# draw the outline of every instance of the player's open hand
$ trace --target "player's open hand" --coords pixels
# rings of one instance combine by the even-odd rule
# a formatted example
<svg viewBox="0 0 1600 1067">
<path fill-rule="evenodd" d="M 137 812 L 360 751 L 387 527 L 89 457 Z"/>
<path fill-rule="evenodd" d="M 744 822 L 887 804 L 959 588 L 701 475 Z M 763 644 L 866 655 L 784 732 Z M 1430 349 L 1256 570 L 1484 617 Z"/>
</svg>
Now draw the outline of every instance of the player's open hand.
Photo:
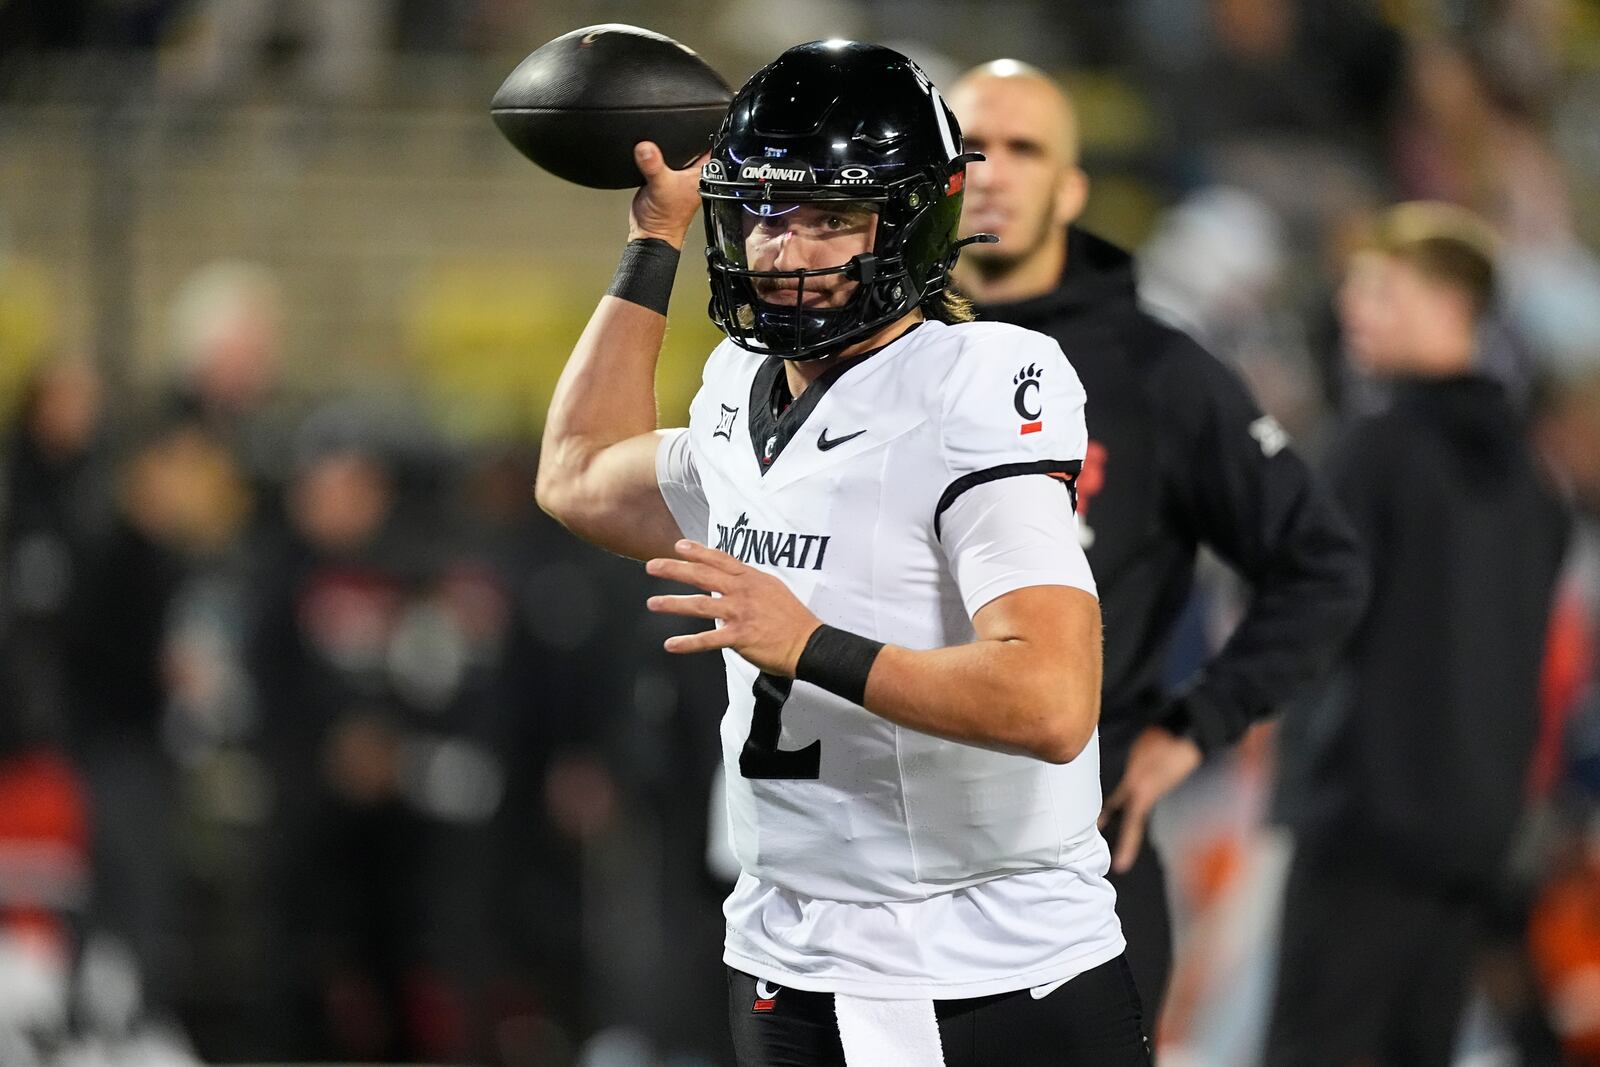
<svg viewBox="0 0 1600 1067">
<path fill-rule="evenodd" d="M 646 181 L 633 198 L 630 210 L 629 239 L 660 238 L 681 249 L 688 230 L 700 210 L 699 183 L 700 170 L 707 157 L 703 155 L 680 171 L 669 167 L 658 146 L 645 140 L 634 147 L 635 161 Z"/>
<path fill-rule="evenodd" d="M 1119 810 L 1122 814 L 1120 832 L 1111 845 L 1113 852 L 1112 871 L 1123 874 L 1132 866 L 1139 853 L 1150 815 L 1157 801 L 1189 776 L 1202 763 L 1203 753 L 1193 740 L 1178 736 L 1159 726 L 1149 726 L 1134 741 L 1121 782 L 1105 802 L 1099 822 L 1102 830 Z"/>
<path fill-rule="evenodd" d="M 668 638 L 663 646 L 668 652 L 685 653 L 731 648 L 764 672 L 792 678 L 801 651 L 821 621 L 807 609 L 779 578 L 747 565 L 728 554 L 688 540 L 675 544 L 678 559 L 656 558 L 646 564 L 647 573 L 703 589 L 703 595 L 659 595 L 648 598 L 647 607 L 654 612 L 717 620 L 717 628 Z"/>
</svg>

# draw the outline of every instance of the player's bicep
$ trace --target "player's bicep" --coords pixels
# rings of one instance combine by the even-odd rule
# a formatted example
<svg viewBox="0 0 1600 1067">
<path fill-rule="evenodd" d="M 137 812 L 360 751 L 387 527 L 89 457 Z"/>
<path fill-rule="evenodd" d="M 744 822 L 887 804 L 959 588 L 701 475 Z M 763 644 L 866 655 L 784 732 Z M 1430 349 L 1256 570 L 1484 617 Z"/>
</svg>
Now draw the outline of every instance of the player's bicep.
<svg viewBox="0 0 1600 1067">
<path fill-rule="evenodd" d="M 1092 675 L 1097 688 L 1100 668 L 1100 605 L 1095 594 L 1081 588 L 1057 585 L 1038 585 L 1017 588 L 987 602 L 972 618 L 979 641 L 1026 641 L 1046 652 L 1054 663 L 1084 677 Z"/>
<path fill-rule="evenodd" d="M 658 458 L 664 443 L 682 431 L 658 430 L 618 442 L 594 453 L 576 482 L 569 484 L 558 506 L 548 508 L 571 532 L 610 551 L 639 560 L 672 555 L 672 545 L 685 535 L 667 495 L 673 490 L 658 478 Z"/>
<path fill-rule="evenodd" d="M 990 480 L 963 493 L 946 511 L 940 539 L 979 642 L 1011 642 L 1023 658 L 1017 661 L 1043 705 L 1064 711 L 1075 745 L 1086 740 L 1098 717 L 1101 676 L 1100 610 L 1093 577 L 1079 540 L 1070 484 L 1047 475 L 1027 474 Z"/>
<path fill-rule="evenodd" d="M 1059 585 L 1034 585 L 1015 589 L 987 602 L 972 618 L 979 642 L 1006 642 L 1016 651 L 1009 670 L 1025 680 L 1032 706 L 1048 714 L 1068 742 L 1065 750 L 1072 759 L 1088 742 L 1099 719 L 1102 676 L 1101 614 L 1098 599 L 1085 589 Z"/>
</svg>

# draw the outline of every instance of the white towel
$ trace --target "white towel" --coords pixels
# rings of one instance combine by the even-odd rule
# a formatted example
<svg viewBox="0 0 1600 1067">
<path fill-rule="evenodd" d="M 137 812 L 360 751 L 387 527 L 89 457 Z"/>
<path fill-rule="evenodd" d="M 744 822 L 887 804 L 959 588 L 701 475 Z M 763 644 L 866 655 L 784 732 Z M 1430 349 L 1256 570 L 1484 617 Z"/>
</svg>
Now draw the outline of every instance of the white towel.
<svg viewBox="0 0 1600 1067">
<path fill-rule="evenodd" d="M 937 1021 L 932 1000 L 886 1000 L 836 994 L 833 998 L 847 1067 L 945 1067 Z"/>
</svg>

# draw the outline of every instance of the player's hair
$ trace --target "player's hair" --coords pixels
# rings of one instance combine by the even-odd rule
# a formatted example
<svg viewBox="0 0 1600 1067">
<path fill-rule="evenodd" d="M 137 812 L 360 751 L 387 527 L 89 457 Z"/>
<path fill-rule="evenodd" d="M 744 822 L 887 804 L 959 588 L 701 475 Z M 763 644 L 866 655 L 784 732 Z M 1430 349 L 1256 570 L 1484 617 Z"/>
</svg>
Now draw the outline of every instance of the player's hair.
<svg viewBox="0 0 1600 1067">
<path fill-rule="evenodd" d="M 954 283 L 947 280 L 943 289 L 926 297 L 920 306 L 925 316 L 930 319 L 952 325 L 976 320 L 976 314 L 971 300 L 954 287 Z"/>
<path fill-rule="evenodd" d="M 1457 289 L 1467 297 L 1475 318 L 1482 316 L 1493 304 L 1497 288 L 1495 260 L 1497 242 L 1493 228 L 1482 217 L 1456 205 L 1428 200 L 1400 204 L 1381 214 L 1371 238 L 1370 248 L 1407 263 L 1427 277 Z"/>
</svg>

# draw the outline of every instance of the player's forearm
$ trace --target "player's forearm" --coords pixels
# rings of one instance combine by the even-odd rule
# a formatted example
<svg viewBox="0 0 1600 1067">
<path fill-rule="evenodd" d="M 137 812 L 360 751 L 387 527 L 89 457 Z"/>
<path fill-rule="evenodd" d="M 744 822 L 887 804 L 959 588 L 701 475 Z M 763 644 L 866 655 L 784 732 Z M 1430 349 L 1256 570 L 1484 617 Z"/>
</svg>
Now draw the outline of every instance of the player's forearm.
<svg viewBox="0 0 1600 1067">
<path fill-rule="evenodd" d="M 1099 639 L 1092 634 L 1079 655 L 1062 654 L 1060 648 L 1044 648 L 1026 640 L 980 640 L 969 644 L 923 651 L 887 645 L 877 657 L 868 676 L 865 707 L 898 725 L 969 744 L 1027 755 L 1060 764 L 1075 759 L 1089 742 L 1098 720 L 1100 681 Z"/>
<path fill-rule="evenodd" d="M 537 485 L 540 504 L 558 514 L 563 500 L 582 495 L 584 479 L 598 455 L 608 447 L 656 429 L 655 370 L 666 325 L 666 317 L 640 305 L 609 295 L 602 298 L 561 374 L 550 405 L 542 441 Z"/>
</svg>

